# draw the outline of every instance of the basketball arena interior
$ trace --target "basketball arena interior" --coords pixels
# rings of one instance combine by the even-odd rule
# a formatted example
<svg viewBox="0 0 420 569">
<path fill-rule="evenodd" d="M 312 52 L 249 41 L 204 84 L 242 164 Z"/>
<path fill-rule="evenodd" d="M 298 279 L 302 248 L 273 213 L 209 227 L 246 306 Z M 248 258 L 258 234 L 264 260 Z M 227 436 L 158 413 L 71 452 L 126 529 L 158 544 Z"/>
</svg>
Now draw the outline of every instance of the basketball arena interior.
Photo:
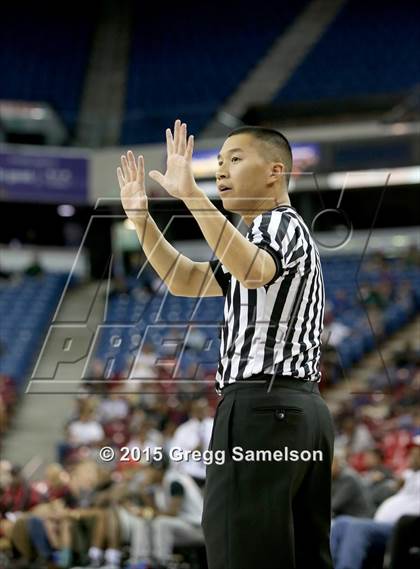
<svg viewBox="0 0 420 569">
<path fill-rule="evenodd" d="M 215 389 L 224 298 L 194 298 L 173 295 L 146 260 L 134 227 L 122 209 L 117 174 L 121 156 L 129 150 L 144 157 L 149 211 L 168 242 L 193 261 L 209 261 L 214 255 L 189 210 L 146 175 L 151 170 L 164 171 L 166 160 L 165 130 L 180 118 L 196 138 L 192 166 L 197 184 L 234 225 L 240 227 L 240 217 L 223 209 L 215 180 L 218 153 L 229 132 L 246 124 L 279 129 L 291 143 L 294 164 L 289 187 L 290 202 L 310 229 L 320 252 L 326 295 L 319 388 L 334 418 L 335 446 L 332 473 L 331 549 L 336 569 L 408 569 L 420 566 L 420 55 L 420 3 L 415 0 L 299 0 L 288 2 L 227 1 L 167 3 L 104 0 L 93 3 L 3 3 L 1 8 L 0 105 L 0 567 L 30 569 L 81 567 L 207 569 L 205 541 L 172 538 L 167 562 L 154 565 L 154 557 L 135 558 L 136 516 L 148 520 L 166 508 L 148 504 L 150 496 L 165 505 L 164 477 L 169 467 L 179 471 L 204 493 L 207 455 L 214 414 L 220 397 Z M 175 447 L 185 452 L 202 451 L 201 460 L 179 460 L 168 452 Z"/>
</svg>

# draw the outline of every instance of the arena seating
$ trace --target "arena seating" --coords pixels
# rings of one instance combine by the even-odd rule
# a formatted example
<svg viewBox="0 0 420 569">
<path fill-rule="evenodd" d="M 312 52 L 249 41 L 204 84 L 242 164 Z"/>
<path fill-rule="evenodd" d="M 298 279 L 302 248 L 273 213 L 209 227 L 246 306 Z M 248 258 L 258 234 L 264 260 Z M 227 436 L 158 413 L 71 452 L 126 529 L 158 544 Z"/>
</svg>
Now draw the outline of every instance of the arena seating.
<svg viewBox="0 0 420 569">
<path fill-rule="evenodd" d="M 179 374 L 186 370 L 191 363 L 198 362 L 203 372 L 215 369 L 219 351 L 218 327 L 219 323 L 214 321 L 214 314 L 223 314 L 223 299 L 218 297 L 199 300 L 191 298 L 174 297 L 169 295 L 165 296 L 146 297 L 142 300 L 137 300 L 132 296 L 115 296 L 109 304 L 108 317 L 101 335 L 96 357 L 106 361 L 114 360 L 112 373 L 120 373 L 126 368 L 127 360 L 134 357 L 143 342 L 152 343 L 156 351 L 164 358 L 175 354 L 176 348 L 180 349 L 181 342 L 175 347 L 169 347 L 170 339 L 184 338 L 188 341 L 187 330 L 189 321 L 193 322 L 195 328 L 206 337 L 203 348 L 200 352 L 185 350 L 179 362 Z"/>
<path fill-rule="evenodd" d="M 420 74 L 420 65 L 418 55 L 420 36 L 419 26 L 415 23 L 420 20 L 420 4 L 415 0 L 406 0 L 396 3 L 391 0 L 374 0 L 367 2 L 360 0 L 348 0 L 334 21 L 276 97 L 276 101 L 283 103 L 303 101 L 342 100 L 360 96 L 404 93 L 418 83 Z"/>
<path fill-rule="evenodd" d="M 257 26 L 255 20 L 255 5 L 249 0 L 229 7 L 229 18 L 222 0 L 218 0 L 210 5 L 189 1 L 181 5 L 168 6 L 162 15 L 159 5 L 150 3 L 145 6 L 134 1 L 125 108 L 121 139 L 122 144 L 161 142 L 165 128 L 178 116 L 189 123 L 191 131 L 198 133 L 304 7 L 308 0 L 284 3 L 274 16 L 271 10 L 259 11 Z M 348 0 L 337 17 L 276 97 L 278 102 L 336 100 L 368 95 L 406 92 L 417 84 L 420 70 L 417 56 L 420 37 L 416 22 L 420 17 L 420 8 L 417 0 L 405 0 L 397 5 L 392 0 L 365 2 L 358 0 Z M 2 50 L 0 54 L 1 98 L 50 102 L 58 111 L 71 131 L 77 119 L 85 74 L 90 54 L 95 24 L 94 9 L 89 4 L 83 7 L 83 13 L 73 7 L 49 7 L 47 11 L 36 6 L 27 6 L 23 12 L 9 2 L 2 9 Z M 186 21 L 190 34 L 184 33 Z"/>
<path fill-rule="evenodd" d="M 0 281 L 0 339 L 2 347 L 2 353 L 0 359 L 0 373 L 11 377 L 15 383 L 17 391 L 22 390 L 26 383 L 26 376 L 30 371 L 30 366 L 34 363 L 34 359 L 41 348 L 44 337 L 62 292 L 67 275 L 49 273 L 37 276 L 26 276 L 17 281 Z"/>
<path fill-rule="evenodd" d="M 223 100 L 230 95 L 241 81 L 293 19 L 307 1 L 301 0 L 291 3 L 283 3 L 280 10 L 259 10 L 256 22 L 255 3 L 248 1 L 227 5 L 220 0 L 210 4 L 190 2 L 168 5 L 162 13 L 160 4 L 152 3 L 144 4 L 136 3 L 134 10 L 131 53 L 127 86 L 126 111 L 122 137 L 122 144 L 161 142 L 164 138 L 164 132 L 177 116 L 187 122 L 191 131 L 197 133 L 217 110 Z M 187 21 L 189 33 L 184 33 Z"/>
<path fill-rule="evenodd" d="M 96 354 L 98 358 L 108 361 L 113 360 L 113 372 L 120 373 L 126 367 L 128 359 L 134 357 L 143 342 L 151 342 L 158 353 L 163 357 L 172 349 L 165 345 L 165 341 L 178 336 L 188 339 L 186 333 L 190 321 L 203 336 L 202 350 L 184 350 L 179 361 L 179 374 L 183 373 L 194 362 L 199 364 L 203 372 L 215 369 L 219 351 L 219 322 L 214 319 L 215 314 L 222 314 L 223 299 L 219 297 L 201 299 L 175 297 L 171 295 L 150 297 L 145 294 L 139 300 L 132 294 L 114 295 L 109 304 L 108 316 L 102 332 Z M 382 273 L 365 263 L 359 273 L 360 256 L 338 256 L 322 258 L 327 301 L 332 304 L 335 319 L 348 326 L 351 332 L 350 336 L 337 347 L 343 368 L 349 367 L 374 347 L 375 339 L 366 314 L 366 307 L 361 302 L 360 292 L 362 287 L 375 289 L 376 285 L 388 280 L 392 283 L 392 292 L 384 311 L 383 322 L 385 334 L 389 335 L 406 323 L 420 304 L 420 267 L 403 267 L 400 262 L 386 260 L 386 271 Z M 135 287 L 135 279 L 130 284 Z M 406 287 L 406 292 L 400 287 Z"/>
<path fill-rule="evenodd" d="M 420 304 L 420 269 L 416 267 L 405 267 L 396 261 L 387 260 L 385 273 L 369 267 L 365 261 L 359 272 L 360 256 L 344 257 L 334 257 L 323 259 L 323 266 L 325 282 L 326 297 L 333 305 L 335 318 L 350 328 L 352 332 L 350 336 L 338 346 L 342 366 L 346 368 L 355 363 L 367 352 L 373 348 L 375 343 L 375 338 L 367 314 L 369 306 L 362 295 L 363 288 L 370 290 L 375 289 L 380 283 L 391 282 L 390 297 L 386 300 L 386 304 L 383 308 L 383 325 L 385 335 L 389 335 L 403 326 L 409 319 Z M 408 285 L 409 293 L 403 296 L 398 291 L 399 287 Z M 348 303 L 340 303 L 339 298 L 343 293 Z"/>
<path fill-rule="evenodd" d="M 59 5 L 49 4 L 47 10 L 37 3 L 27 3 L 23 9 L 21 5 L 8 2 L 2 4 L 1 18 L 2 22 L 1 36 L 2 46 L 0 53 L 1 99 L 20 99 L 24 101 L 47 101 L 58 111 L 68 127 L 73 128 L 77 118 L 84 77 L 88 60 L 94 26 L 94 10 L 89 3 L 85 3 L 82 10 L 73 5 Z"/>
</svg>

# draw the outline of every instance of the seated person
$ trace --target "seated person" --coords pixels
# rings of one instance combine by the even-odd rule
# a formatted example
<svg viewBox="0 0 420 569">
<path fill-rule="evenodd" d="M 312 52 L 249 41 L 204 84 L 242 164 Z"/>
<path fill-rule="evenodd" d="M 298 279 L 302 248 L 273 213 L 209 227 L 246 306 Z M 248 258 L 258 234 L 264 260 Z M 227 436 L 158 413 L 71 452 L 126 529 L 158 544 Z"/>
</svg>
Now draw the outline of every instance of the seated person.
<svg viewBox="0 0 420 569">
<path fill-rule="evenodd" d="M 337 450 L 334 455 L 332 467 L 332 512 L 333 516 L 347 515 L 357 517 L 370 517 L 373 512 L 373 506 L 364 484 L 360 476 L 352 469 L 346 463 L 343 453 Z"/>
<path fill-rule="evenodd" d="M 362 569 L 365 561 L 372 552 L 383 556 L 388 542 L 398 521 L 405 515 L 420 516 L 420 494 L 418 490 L 420 486 L 420 439 L 413 439 L 413 445 L 410 451 L 409 459 L 410 469 L 404 473 L 404 478 L 401 482 L 402 488 L 393 496 L 384 501 L 375 513 L 374 520 L 364 519 L 348 516 L 339 516 L 334 520 L 331 530 L 331 550 L 335 569 Z"/>
<path fill-rule="evenodd" d="M 190 476 L 173 468 L 168 458 L 164 455 L 161 460 L 153 460 L 150 465 L 145 469 L 138 496 L 140 506 L 134 503 L 122 505 L 119 509 L 118 513 L 122 535 L 131 540 L 131 549 L 130 562 L 134 564 L 142 561 L 150 562 L 151 558 L 164 565 L 170 560 L 175 546 L 184 545 L 204 544 L 204 539 L 201 523 L 203 504 L 202 494 L 198 486 Z"/>
<path fill-rule="evenodd" d="M 27 522 L 29 517 L 29 513 L 35 509 L 35 507 L 42 503 L 44 499 L 41 493 L 36 489 L 34 485 L 26 480 L 20 467 L 16 465 L 12 465 L 7 461 L 1 461 L 1 466 L 0 470 L 1 478 L 0 509 L 0 536 L 2 539 L 2 548 L 15 558 L 14 552 L 26 563 L 34 557 L 34 553 L 30 541 L 27 536 Z M 14 562 L 17 567 L 16 558 Z"/>
<path fill-rule="evenodd" d="M 365 469 L 362 475 L 363 480 L 367 486 L 369 495 L 375 509 L 387 498 L 394 494 L 396 487 L 396 482 L 390 469 L 384 465 L 384 457 L 382 451 L 378 448 L 374 448 L 364 453 L 364 461 Z"/>
<path fill-rule="evenodd" d="M 160 563 L 165 564 L 170 560 L 174 546 L 204 544 L 204 536 L 201 524 L 203 505 L 203 496 L 198 486 L 191 476 L 171 468 L 169 460 L 164 457 L 161 461 L 152 461 L 150 472 L 150 481 L 154 486 L 155 491 L 153 495 L 155 504 L 153 508 L 154 518 L 152 522 L 152 541 L 154 545 L 154 556 Z"/>
</svg>

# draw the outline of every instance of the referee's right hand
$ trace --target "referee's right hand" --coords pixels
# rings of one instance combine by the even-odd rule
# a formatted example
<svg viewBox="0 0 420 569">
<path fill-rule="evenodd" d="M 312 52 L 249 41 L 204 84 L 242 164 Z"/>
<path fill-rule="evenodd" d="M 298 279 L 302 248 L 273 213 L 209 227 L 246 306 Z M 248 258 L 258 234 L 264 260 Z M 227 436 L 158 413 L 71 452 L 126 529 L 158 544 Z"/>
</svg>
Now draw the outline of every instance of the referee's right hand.
<svg viewBox="0 0 420 569">
<path fill-rule="evenodd" d="M 144 178 L 144 160 L 142 154 L 138 158 L 137 164 L 134 155 L 132 151 L 128 151 L 127 155 L 121 155 L 121 167 L 117 167 L 117 175 L 121 193 L 121 201 L 127 216 L 133 222 L 144 220 L 147 216 L 148 212 L 148 201 L 145 189 Z"/>
</svg>

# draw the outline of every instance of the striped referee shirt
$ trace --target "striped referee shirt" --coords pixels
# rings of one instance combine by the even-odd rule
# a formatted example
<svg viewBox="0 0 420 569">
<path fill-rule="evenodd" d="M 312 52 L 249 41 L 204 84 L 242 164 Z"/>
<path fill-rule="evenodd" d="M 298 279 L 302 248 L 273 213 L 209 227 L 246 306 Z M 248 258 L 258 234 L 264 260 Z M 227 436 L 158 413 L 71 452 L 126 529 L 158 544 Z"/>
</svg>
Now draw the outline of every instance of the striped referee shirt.
<svg viewBox="0 0 420 569">
<path fill-rule="evenodd" d="M 211 268 L 225 296 L 223 324 L 221 330 L 220 358 L 216 376 L 216 390 L 219 394 L 225 385 L 261 374 L 289 376 L 315 382 L 320 381 L 320 350 L 325 300 L 325 294 L 319 252 L 306 224 L 293 207 L 283 205 L 257 216 L 249 227 L 246 237 L 251 242 L 270 253 L 276 263 L 276 272 L 270 283 L 256 289 L 247 289 L 217 260 L 210 261 Z"/>
</svg>

